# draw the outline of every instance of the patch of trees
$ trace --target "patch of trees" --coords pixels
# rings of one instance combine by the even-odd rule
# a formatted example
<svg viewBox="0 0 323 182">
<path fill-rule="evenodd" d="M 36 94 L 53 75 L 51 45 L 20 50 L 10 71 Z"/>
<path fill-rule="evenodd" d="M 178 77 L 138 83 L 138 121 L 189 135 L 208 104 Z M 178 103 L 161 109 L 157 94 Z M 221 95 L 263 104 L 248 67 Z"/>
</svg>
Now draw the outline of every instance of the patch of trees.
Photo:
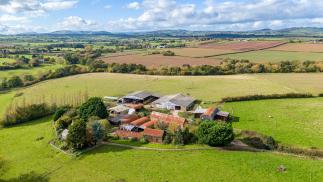
<svg viewBox="0 0 323 182">
<path fill-rule="evenodd" d="M 78 150 L 95 145 L 106 136 L 106 132 L 110 126 L 109 125 L 106 119 L 108 116 L 107 110 L 101 98 L 94 97 L 90 99 L 84 103 L 78 108 L 73 108 L 69 106 L 58 107 L 54 115 L 54 124 L 57 135 L 57 143 L 62 149 L 67 150 L 71 150 L 73 151 Z M 64 131 L 69 131 L 65 139 L 63 136 Z"/>
</svg>

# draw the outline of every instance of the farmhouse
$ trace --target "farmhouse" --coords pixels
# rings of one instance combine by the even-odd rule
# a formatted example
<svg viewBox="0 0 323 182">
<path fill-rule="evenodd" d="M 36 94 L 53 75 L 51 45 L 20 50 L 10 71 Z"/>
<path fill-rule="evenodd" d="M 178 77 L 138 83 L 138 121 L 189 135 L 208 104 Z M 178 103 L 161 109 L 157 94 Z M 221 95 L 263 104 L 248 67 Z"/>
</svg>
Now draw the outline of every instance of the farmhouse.
<svg viewBox="0 0 323 182">
<path fill-rule="evenodd" d="M 175 116 L 162 113 L 156 112 L 152 112 L 150 116 L 150 119 L 157 122 L 162 122 L 168 125 L 173 124 L 174 124 L 182 128 L 184 127 L 186 123 L 186 119 L 184 118 L 179 117 Z"/>
<path fill-rule="evenodd" d="M 162 97 L 159 99 L 153 102 L 152 105 L 154 107 L 161 109 L 176 110 L 187 111 L 192 109 L 194 105 L 196 100 L 191 97 L 181 94 L 177 94 L 175 95 L 170 95 Z"/>
<path fill-rule="evenodd" d="M 160 97 L 150 92 L 144 91 L 138 91 L 127 95 L 119 99 L 118 102 L 120 104 L 147 104 L 152 102 L 158 99 Z"/>
</svg>

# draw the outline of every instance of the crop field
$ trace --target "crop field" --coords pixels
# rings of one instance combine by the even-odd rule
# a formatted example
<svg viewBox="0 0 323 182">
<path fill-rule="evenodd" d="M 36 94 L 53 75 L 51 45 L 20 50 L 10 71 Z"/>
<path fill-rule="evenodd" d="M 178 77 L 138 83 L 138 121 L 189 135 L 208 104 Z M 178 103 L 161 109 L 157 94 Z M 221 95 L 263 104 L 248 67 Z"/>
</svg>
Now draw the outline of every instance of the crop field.
<svg viewBox="0 0 323 182">
<path fill-rule="evenodd" d="M 292 181 L 298 182 L 309 181 L 320 181 L 323 177 L 321 161 L 278 154 L 262 152 L 260 153 L 221 151 L 217 150 L 201 151 L 154 151 L 138 150 L 109 146 L 102 146 L 89 152 L 84 154 L 80 157 L 74 158 L 59 152 L 52 148 L 48 143 L 53 136 L 51 118 L 44 118 L 44 119 L 13 127 L 4 129 L 0 129 L 0 155 L 4 160 L 4 165 L 0 172 L 0 180 L 14 180 L 24 174 L 29 174 L 29 176 L 44 178 L 44 180 L 57 181 L 89 181 L 150 181 L 198 181 L 202 179 L 206 181 Z M 286 166 L 288 172 L 282 173 L 277 172 L 277 167 L 281 165 Z M 41 140 L 35 140 L 40 137 L 44 138 Z"/>
<path fill-rule="evenodd" d="M 256 131 L 273 137 L 280 142 L 284 144 L 307 148 L 315 147 L 323 149 L 323 142 L 322 138 L 323 134 L 323 115 L 321 114 L 323 109 L 323 98 L 310 98 L 308 99 L 285 99 L 254 101 L 227 103 L 225 104 L 224 108 L 229 111 L 234 111 L 234 115 L 239 118 L 239 122 L 234 122 L 234 127 L 239 129 Z"/>
<path fill-rule="evenodd" d="M 218 49 L 223 50 L 245 51 L 250 51 L 266 49 L 274 47 L 285 44 L 285 42 L 279 41 L 242 41 L 240 42 L 232 42 L 217 44 L 219 43 L 211 44 L 206 44 L 199 46 L 202 48 Z"/>
<path fill-rule="evenodd" d="M 323 53 L 309 52 L 294 52 L 266 50 L 259 50 L 261 51 L 256 51 L 241 53 L 232 54 L 228 55 L 217 56 L 211 57 L 217 59 L 215 60 L 222 59 L 230 58 L 233 59 L 243 59 L 248 60 L 254 62 L 264 63 L 273 62 L 271 63 L 290 60 L 291 61 L 304 61 L 308 60 L 313 61 L 323 61 Z"/>
<path fill-rule="evenodd" d="M 323 44 L 304 43 L 288 43 L 290 44 L 285 44 L 280 46 L 269 49 L 269 50 L 282 51 L 300 52 L 314 52 L 323 53 Z"/>
<path fill-rule="evenodd" d="M 212 56 L 225 54 L 230 53 L 236 52 L 235 51 L 219 49 L 200 48 L 178 48 L 176 49 L 166 49 L 173 51 L 177 56 L 192 57 L 208 57 Z"/>
<path fill-rule="evenodd" d="M 193 58 L 174 56 L 153 55 L 126 55 L 128 56 L 107 57 L 102 58 L 102 60 L 108 63 L 117 63 L 136 64 L 140 64 L 144 65 L 148 67 L 171 66 L 177 66 L 190 65 L 194 66 L 199 65 L 216 65 L 220 64 L 221 61 L 215 59 L 209 58 Z"/>
</svg>

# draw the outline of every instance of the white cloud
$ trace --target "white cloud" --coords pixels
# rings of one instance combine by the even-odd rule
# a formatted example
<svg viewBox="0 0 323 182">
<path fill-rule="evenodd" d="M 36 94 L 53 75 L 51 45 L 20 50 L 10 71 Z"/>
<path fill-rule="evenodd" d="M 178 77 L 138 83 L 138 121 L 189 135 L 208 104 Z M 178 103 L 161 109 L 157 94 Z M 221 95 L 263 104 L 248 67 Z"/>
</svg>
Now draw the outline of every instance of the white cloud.
<svg viewBox="0 0 323 182">
<path fill-rule="evenodd" d="M 88 20 L 86 20 L 80 17 L 76 16 L 71 16 L 64 18 L 64 20 L 60 23 L 58 23 L 57 27 L 58 29 L 73 30 L 91 30 L 95 29 L 98 24 L 96 22 Z"/>
<path fill-rule="evenodd" d="M 138 2 L 131 2 L 133 3 L 129 3 L 127 6 L 127 8 L 132 9 L 136 9 L 136 10 L 140 9 L 140 3 Z"/>
<path fill-rule="evenodd" d="M 3 12 L 12 14 L 19 13 L 37 13 L 41 12 L 43 13 L 48 11 L 52 11 L 66 9 L 70 8 L 77 4 L 79 2 L 76 0 L 45 0 L 41 1 L 37 0 L 3 0 L 1 1 L 0 2 L 0 11 Z"/>
<path fill-rule="evenodd" d="M 176 28 L 207 27 L 215 29 L 220 29 L 223 27 L 235 27 L 247 29 L 268 28 L 283 27 L 285 23 L 292 25 L 299 26 L 303 24 L 297 24 L 305 21 L 323 25 L 321 21 L 323 17 L 323 4 L 322 0 L 254 0 L 235 1 L 233 0 L 223 1 L 205 0 L 203 8 L 197 8 L 196 4 L 180 3 L 175 0 L 145 0 L 141 3 L 137 3 L 131 7 L 137 7 L 143 9 L 143 13 L 136 17 L 132 17 L 108 22 L 108 28 L 115 30 L 145 30 L 169 28 Z"/>
<path fill-rule="evenodd" d="M 112 7 L 112 5 L 107 5 L 103 7 L 106 9 L 111 9 Z"/>
</svg>

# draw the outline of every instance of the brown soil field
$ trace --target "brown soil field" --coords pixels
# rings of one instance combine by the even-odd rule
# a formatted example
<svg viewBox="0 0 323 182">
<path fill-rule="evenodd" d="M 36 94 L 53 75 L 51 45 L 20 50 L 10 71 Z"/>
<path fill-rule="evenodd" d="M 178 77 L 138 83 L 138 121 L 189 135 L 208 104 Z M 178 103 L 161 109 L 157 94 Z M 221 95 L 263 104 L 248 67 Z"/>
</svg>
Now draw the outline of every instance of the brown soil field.
<svg viewBox="0 0 323 182">
<path fill-rule="evenodd" d="M 276 47 L 270 49 L 268 50 L 283 51 L 300 52 L 319 52 L 319 53 L 323 52 L 323 44 L 319 44 L 301 43 L 290 43 L 288 44 L 287 44 Z"/>
<path fill-rule="evenodd" d="M 244 41 L 240 42 L 233 42 L 218 44 L 209 44 L 201 45 L 200 48 L 218 49 L 223 50 L 245 51 L 261 50 L 271 48 L 285 44 L 285 42 L 277 41 Z"/>
<path fill-rule="evenodd" d="M 174 52 L 175 52 L 175 54 L 179 56 L 192 57 L 207 57 L 219 55 L 230 53 L 236 52 L 235 51 L 219 49 L 200 48 L 179 48 L 177 49 L 168 49 L 170 50 Z"/>
<path fill-rule="evenodd" d="M 217 65 L 221 63 L 223 61 L 219 60 L 206 58 L 192 58 L 186 57 L 172 56 L 152 55 L 126 55 L 128 56 L 110 57 L 103 57 L 99 59 L 101 59 L 107 63 L 117 63 L 136 64 L 140 64 L 144 65 L 148 67 L 171 66 L 178 66 L 189 65 L 193 66 L 204 65 Z"/>
</svg>

